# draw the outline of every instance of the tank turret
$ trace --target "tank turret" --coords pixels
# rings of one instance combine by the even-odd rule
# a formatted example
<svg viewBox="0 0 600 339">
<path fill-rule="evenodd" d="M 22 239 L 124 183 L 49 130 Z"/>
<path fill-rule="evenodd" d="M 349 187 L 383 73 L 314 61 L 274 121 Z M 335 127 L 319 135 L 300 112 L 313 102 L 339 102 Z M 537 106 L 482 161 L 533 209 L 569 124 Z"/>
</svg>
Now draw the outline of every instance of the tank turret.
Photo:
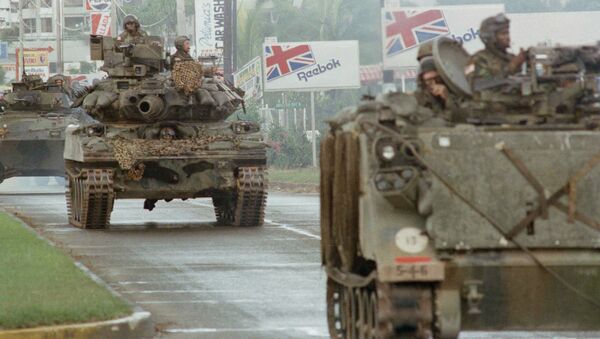
<svg viewBox="0 0 600 339">
<path fill-rule="evenodd" d="M 184 121 L 216 121 L 223 120 L 233 113 L 243 102 L 241 90 L 235 88 L 219 77 L 205 77 L 201 65 L 195 61 L 179 62 L 170 73 L 164 73 L 166 58 L 162 38 L 153 36 L 145 37 L 141 42 L 124 44 L 115 38 L 91 36 L 90 44 L 92 60 L 104 60 L 102 68 L 110 77 L 98 83 L 74 103 L 75 108 L 81 106 L 93 117 L 104 122 L 139 122 L 152 123 L 171 120 Z"/>
</svg>

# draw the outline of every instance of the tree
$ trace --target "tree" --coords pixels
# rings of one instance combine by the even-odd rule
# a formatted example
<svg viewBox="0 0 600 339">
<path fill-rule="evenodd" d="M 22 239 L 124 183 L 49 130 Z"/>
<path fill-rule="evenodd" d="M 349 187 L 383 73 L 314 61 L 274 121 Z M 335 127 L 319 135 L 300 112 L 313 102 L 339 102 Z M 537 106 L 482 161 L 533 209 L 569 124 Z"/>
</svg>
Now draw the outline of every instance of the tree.
<svg viewBox="0 0 600 339">
<path fill-rule="evenodd" d="M 516 13 L 537 12 L 560 11 L 562 8 L 562 4 L 560 0 L 529 0 L 525 1 L 521 0 L 437 0 L 438 5 L 454 5 L 477 4 L 504 4 L 507 13 Z"/>
<path fill-rule="evenodd" d="M 3 67 L 0 67 L 0 84 L 4 84 L 6 79 L 5 78 L 5 71 Z"/>
</svg>

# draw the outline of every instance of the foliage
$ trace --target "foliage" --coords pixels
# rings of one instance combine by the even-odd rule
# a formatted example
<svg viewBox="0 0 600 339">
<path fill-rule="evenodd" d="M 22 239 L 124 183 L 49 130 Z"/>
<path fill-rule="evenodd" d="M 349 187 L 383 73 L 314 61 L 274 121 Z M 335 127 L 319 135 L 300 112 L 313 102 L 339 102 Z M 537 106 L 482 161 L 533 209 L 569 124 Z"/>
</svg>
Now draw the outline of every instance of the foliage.
<svg viewBox="0 0 600 339">
<path fill-rule="evenodd" d="M 4 84 L 6 80 L 5 77 L 6 76 L 5 71 L 3 67 L 0 67 L 0 84 Z"/>
<path fill-rule="evenodd" d="M 525 1 L 521 0 L 437 0 L 438 5 L 453 5 L 476 4 L 505 4 L 506 12 L 511 13 L 544 12 L 563 11 L 583 11 L 600 10 L 600 0 L 570 0 L 564 3 L 560 0 L 529 0 Z"/>
<path fill-rule="evenodd" d="M 4 329 L 34 327 L 38 326 L 98 321 L 118 318 L 130 314 L 130 307 L 91 279 L 75 266 L 69 258 L 36 236 L 3 212 L 0 216 L 0 285 L 0 328 Z"/>
<path fill-rule="evenodd" d="M 305 167 L 310 165 L 312 161 L 312 149 L 310 143 L 302 132 L 294 130 L 288 131 L 280 127 L 274 127 L 269 132 L 269 140 L 268 142 L 270 147 L 267 152 L 268 165 L 280 168 L 292 168 Z"/>
<path fill-rule="evenodd" d="M 153 35 L 165 36 L 170 39 L 174 39 L 177 34 L 177 15 L 176 11 L 177 5 L 176 1 L 170 0 L 154 0 L 150 1 L 144 1 L 140 4 L 128 4 L 124 3 L 122 8 L 125 13 L 121 12 L 120 15 L 119 25 L 122 25 L 122 18 L 127 14 L 133 14 L 137 16 L 144 30 Z M 194 15 L 194 0 L 185 0 L 185 15 Z"/>
<path fill-rule="evenodd" d="M 294 2 L 287 0 L 256 0 L 255 2 L 240 0 L 238 15 L 238 59 L 242 65 L 259 54 L 265 37 L 276 36 L 279 41 L 343 40 L 358 40 L 361 47 L 360 56 L 363 64 L 380 62 L 380 9 L 378 1 L 350 0 L 304 0 L 299 8 L 294 6 Z"/>
</svg>

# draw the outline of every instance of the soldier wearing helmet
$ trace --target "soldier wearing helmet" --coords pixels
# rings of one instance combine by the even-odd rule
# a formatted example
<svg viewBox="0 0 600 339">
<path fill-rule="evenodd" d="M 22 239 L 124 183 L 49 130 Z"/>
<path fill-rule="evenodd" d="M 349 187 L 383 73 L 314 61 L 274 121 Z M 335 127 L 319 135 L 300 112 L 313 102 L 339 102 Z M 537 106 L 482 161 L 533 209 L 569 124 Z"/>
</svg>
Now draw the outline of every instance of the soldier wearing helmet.
<svg viewBox="0 0 600 339">
<path fill-rule="evenodd" d="M 127 15 L 123 21 L 123 27 L 124 31 L 119 35 L 117 39 L 119 42 L 127 44 L 132 43 L 142 43 L 147 36 L 146 32 L 140 29 L 140 23 L 135 15 Z"/>
<path fill-rule="evenodd" d="M 186 36 L 178 36 L 175 40 L 175 46 L 177 50 L 170 58 L 170 65 L 172 70 L 174 66 L 177 62 L 186 61 L 193 61 L 193 59 L 189 53 L 190 49 L 190 39 Z"/>
<path fill-rule="evenodd" d="M 449 90 L 437 70 L 433 57 L 427 56 L 420 59 L 420 64 L 418 78 L 418 88 L 415 94 L 417 101 L 420 105 L 428 108 L 438 115 L 444 118 L 452 121 L 456 121 L 457 112 L 460 104 L 460 97 Z"/>
<path fill-rule="evenodd" d="M 526 58 L 526 52 L 521 49 L 518 55 L 511 54 L 507 50 L 510 46 L 511 42 L 509 30 L 510 21 L 503 13 L 483 20 L 480 29 L 480 36 L 486 48 L 473 55 L 465 71 L 470 80 L 474 92 L 479 92 L 485 88 L 494 88 L 493 84 L 507 78 L 510 75 L 517 73 L 520 69 Z"/>
</svg>

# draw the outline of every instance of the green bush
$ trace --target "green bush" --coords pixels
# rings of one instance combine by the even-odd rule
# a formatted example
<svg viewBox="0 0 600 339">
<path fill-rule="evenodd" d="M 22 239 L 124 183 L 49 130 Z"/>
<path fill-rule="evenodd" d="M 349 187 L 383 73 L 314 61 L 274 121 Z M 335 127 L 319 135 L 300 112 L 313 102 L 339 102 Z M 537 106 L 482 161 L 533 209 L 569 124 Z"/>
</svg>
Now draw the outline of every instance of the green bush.
<svg viewBox="0 0 600 339">
<path fill-rule="evenodd" d="M 267 152 L 268 165 L 280 168 L 296 168 L 305 167 L 311 165 L 312 159 L 312 153 L 311 144 L 304 135 L 302 131 L 289 131 L 279 127 L 274 127 L 269 132 L 269 148 Z"/>
</svg>

